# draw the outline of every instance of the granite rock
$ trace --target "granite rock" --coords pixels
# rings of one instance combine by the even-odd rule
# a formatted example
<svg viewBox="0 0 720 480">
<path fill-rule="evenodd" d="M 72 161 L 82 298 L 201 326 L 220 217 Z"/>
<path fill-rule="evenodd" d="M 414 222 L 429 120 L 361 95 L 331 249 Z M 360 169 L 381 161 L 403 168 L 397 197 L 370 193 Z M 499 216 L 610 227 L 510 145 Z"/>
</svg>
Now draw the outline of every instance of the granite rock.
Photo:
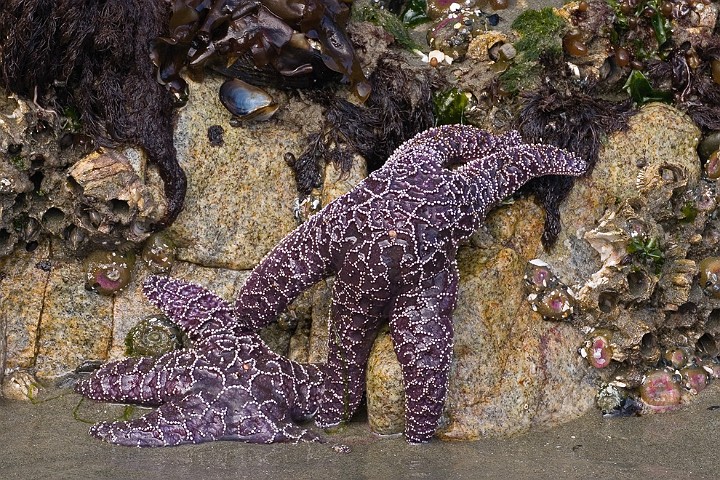
<svg viewBox="0 0 720 480">
<path fill-rule="evenodd" d="M 0 361 L 4 360 L 4 365 L 0 365 L 0 380 L 5 372 L 9 374 L 16 370 L 34 367 L 38 330 L 43 309 L 43 299 L 47 287 L 51 265 L 48 259 L 49 251 L 49 241 L 40 244 L 33 253 L 20 250 L 0 261 L 0 332 L 4 333 L 0 342 Z"/>
<path fill-rule="evenodd" d="M 385 328 L 379 332 L 373 345 L 368 363 L 366 392 L 367 408 L 369 413 L 368 420 L 371 431 L 380 435 L 387 435 L 402 434 L 405 425 L 404 391 L 401 368 L 397 360 L 389 330 Z"/>
<path fill-rule="evenodd" d="M 87 291 L 84 286 L 82 265 L 74 259 L 60 260 L 51 260 L 52 265 L 48 277 L 46 289 L 42 298 L 42 307 L 40 316 L 34 370 L 38 378 L 53 378 L 68 373 L 87 360 L 106 359 L 111 345 L 113 321 L 112 314 L 114 298 Z"/>
<path fill-rule="evenodd" d="M 288 96 L 279 92 L 272 92 L 280 106 L 278 112 L 269 121 L 243 123 L 241 127 L 234 128 L 229 125 L 230 114 L 219 101 L 218 91 L 223 79 L 208 75 L 202 84 L 190 82 L 191 100 L 179 114 L 175 136 L 179 162 L 188 176 L 188 188 L 184 209 L 170 230 L 179 244 L 178 259 L 207 266 L 245 270 L 253 268 L 271 248 L 296 226 L 293 217 L 293 206 L 296 196 L 293 172 L 283 159 L 286 152 L 298 154 L 302 151 L 304 138 L 313 126 L 318 127 L 321 117 L 319 106 L 300 100 L 289 102 Z M 208 137 L 208 127 L 219 125 L 224 129 L 222 145 L 213 145 Z"/>
</svg>

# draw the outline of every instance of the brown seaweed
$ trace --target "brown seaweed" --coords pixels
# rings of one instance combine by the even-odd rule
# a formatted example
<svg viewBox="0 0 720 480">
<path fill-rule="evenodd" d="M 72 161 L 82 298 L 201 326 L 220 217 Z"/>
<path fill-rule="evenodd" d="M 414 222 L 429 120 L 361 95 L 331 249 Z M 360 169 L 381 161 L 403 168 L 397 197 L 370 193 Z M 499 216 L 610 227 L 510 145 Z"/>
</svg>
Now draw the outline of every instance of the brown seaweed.
<svg viewBox="0 0 720 480">
<path fill-rule="evenodd" d="M 155 81 L 148 47 L 152 39 L 164 34 L 169 12 L 163 2 L 150 2 L 142 0 L 71 0 L 64 2 L 49 0 L 7 0 L 0 4 L 0 83 L 9 91 L 30 99 L 47 109 L 62 110 L 71 107 L 78 111 L 82 130 L 94 137 L 97 143 L 104 146 L 130 144 L 142 147 L 157 166 L 164 183 L 168 203 L 163 225 L 171 224 L 182 208 L 186 186 L 185 174 L 178 165 L 173 140 L 173 112 L 174 98 Z"/>
<path fill-rule="evenodd" d="M 153 48 L 153 59 L 158 68 L 158 81 L 182 98 L 187 87 L 179 73 L 186 67 L 191 75 L 201 76 L 205 66 L 223 70 L 227 64 L 241 58 L 241 71 L 249 62 L 254 67 L 266 72 L 270 69 L 280 76 L 290 78 L 288 85 L 296 86 L 295 78 L 310 77 L 314 81 L 330 72 L 338 72 L 349 82 L 357 96 L 363 101 L 368 97 L 370 88 L 345 29 L 349 15 L 348 4 L 335 0 L 304 0 L 297 2 L 282 0 L 215 0 L 211 2 L 196 0 L 174 0 L 169 35 L 157 39 Z M 251 83 L 256 83 L 249 79 L 240 77 Z"/>
<path fill-rule="evenodd" d="M 434 125 L 432 90 L 438 88 L 441 80 L 434 69 L 423 68 L 416 71 L 410 68 L 397 54 L 387 54 L 379 60 L 376 68 L 370 77 L 371 92 L 364 105 L 360 106 L 334 96 L 325 94 L 324 102 L 328 105 L 325 115 L 326 120 L 322 131 L 308 136 L 308 147 L 298 158 L 290 161 L 295 171 L 298 191 L 303 195 L 309 194 L 312 189 L 319 187 L 321 168 L 325 161 L 333 162 L 344 172 L 349 171 L 354 155 L 359 154 L 365 158 L 371 172 L 382 165 L 395 148 L 417 133 Z"/>
<path fill-rule="evenodd" d="M 658 85 L 669 80 L 670 86 L 675 98 L 675 106 L 684 111 L 702 128 L 706 130 L 720 130 L 720 85 L 714 81 L 711 70 L 713 62 L 720 61 L 720 39 L 712 37 L 696 47 L 686 42 L 670 51 L 665 60 L 655 60 L 648 65 L 648 76 Z"/>
<path fill-rule="evenodd" d="M 522 96 L 522 106 L 520 111 L 518 128 L 525 141 L 548 143 L 577 153 L 589 163 L 589 175 L 597 161 L 602 137 L 612 132 L 626 128 L 632 104 L 629 100 L 616 102 L 604 99 L 600 94 L 597 84 L 589 80 L 582 81 L 566 75 L 556 73 L 551 76 L 545 76 L 545 80 L 539 88 Z M 542 240 L 544 247 L 551 247 L 557 239 L 561 227 L 559 215 L 559 206 L 570 192 L 574 184 L 573 177 L 557 176 L 547 176 L 534 179 L 526 185 L 525 191 L 533 193 L 546 210 L 546 220 Z M 555 72 L 564 72 L 560 66 Z"/>
</svg>

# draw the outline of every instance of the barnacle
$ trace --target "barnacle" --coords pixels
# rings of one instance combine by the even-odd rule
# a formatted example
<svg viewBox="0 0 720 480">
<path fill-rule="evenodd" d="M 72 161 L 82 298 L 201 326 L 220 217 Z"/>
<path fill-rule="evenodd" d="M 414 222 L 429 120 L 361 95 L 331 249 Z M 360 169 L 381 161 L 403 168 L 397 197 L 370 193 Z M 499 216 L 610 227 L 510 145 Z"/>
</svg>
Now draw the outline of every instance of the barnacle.
<svg viewBox="0 0 720 480">
<path fill-rule="evenodd" d="M 149 42 L 163 33 L 169 12 L 164 2 L 137 0 L 108 0 L 101 2 L 83 0 L 55 1 L 40 1 L 8 0 L 0 3 L 0 85 L 39 106 L 34 132 L 37 137 L 55 133 L 51 125 L 61 111 L 70 116 L 71 133 L 60 144 L 67 148 L 86 133 L 104 147 L 131 146 L 142 147 L 151 161 L 157 165 L 163 182 L 168 204 L 163 218 L 153 224 L 157 227 L 170 224 L 182 209 L 186 186 L 186 178 L 177 161 L 173 140 L 173 98 L 155 81 L 148 49 Z"/>
</svg>

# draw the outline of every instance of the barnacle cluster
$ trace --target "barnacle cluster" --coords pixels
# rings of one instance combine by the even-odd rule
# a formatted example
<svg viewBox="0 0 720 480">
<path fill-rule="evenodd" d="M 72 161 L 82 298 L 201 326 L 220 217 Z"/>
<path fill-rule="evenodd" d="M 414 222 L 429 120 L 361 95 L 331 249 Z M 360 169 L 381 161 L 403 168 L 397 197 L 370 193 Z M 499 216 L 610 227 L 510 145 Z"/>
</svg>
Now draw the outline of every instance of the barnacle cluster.
<svg viewBox="0 0 720 480">
<path fill-rule="evenodd" d="M 202 75 L 204 68 L 213 66 L 222 72 L 248 80 L 265 75 L 261 83 L 273 82 L 282 86 L 311 86 L 335 71 L 350 83 L 355 94 L 363 101 L 370 94 L 370 88 L 345 29 L 349 16 L 348 4 L 335 0 L 303 0 L 296 2 L 281 0 L 264 0 L 256 2 L 237 0 L 175 0 L 168 35 L 159 37 L 154 44 L 152 55 L 156 66 L 158 81 L 174 93 L 181 103 L 187 98 L 187 85 L 180 75 L 184 67 L 193 75 Z M 232 60 L 237 60 L 230 69 L 225 68 Z"/>
<path fill-rule="evenodd" d="M 43 110 L 32 103 L 3 95 L 0 104 L 0 222 L 0 257 L 7 255 L 18 245 L 32 251 L 45 236 L 51 236 L 73 253 L 82 253 L 98 247 L 113 248 L 127 241 L 138 243 L 148 237 L 151 225 L 161 220 L 165 212 L 159 191 L 144 182 L 145 161 L 139 150 L 116 150 L 92 151 L 94 144 L 91 138 L 72 130 L 72 119 Z"/>
<path fill-rule="evenodd" d="M 45 118 L 29 123 L 40 125 L 60 113 L 69 118 L 73 135 L 64 137 L 64 145 L 72 144 L 83 135 L 91 137 L 97 145 L 111 148 L 138 147 L 143 149 L 151 163 L 155 164 L 163 181 L 167 204 L 163 218 L 155 222 L 155 228 L 171 224 L 182 209 L 187 179 L 178 164 L 173 141 L 173 98 L 155 80 L 149 53 L 149 43 L 164 31 L 169 12 L 166 2 L 135 0 L 106 0 L 102 2 L 90 2 L 83 0 L 41 1 L 8 0 L 0 3 L 0 85 L 11 93 L 42 107 L 36 110 Z M 47 179 L 41 189 L 50 197 L 63 195 Z M 23 143 L 23 154 L 28 155 L 37 148 L 16 139 L 12 143 Z M 46 155 L 46 163 L 53 160 Z M 4 148 L 12 156 L 17 155 Z"/>
<path fill-rule="evenodd" d="M 598 398 L 604 411 L 612 415 L 666 410 L 686 401 L 688 396 L 704 389 L 708 382 L 719 375 L 720 333 L 720 297 L 718 284 L 720 261 L 714 254 L 717 250 L 719 221 L 717 208 L 718 190 L 717 180 L 695 178 L 678 165 L 658 164 L 639 175 L 637 185 L 639 196 L 630 198 L 606 212 L 596 228 L 585 233 L 585 238 L 599 254 L 602 265 L 577 291 L 578 311 L 571 319 L 587 336 L 579 352 L 607 381 Z"/>
</svg>

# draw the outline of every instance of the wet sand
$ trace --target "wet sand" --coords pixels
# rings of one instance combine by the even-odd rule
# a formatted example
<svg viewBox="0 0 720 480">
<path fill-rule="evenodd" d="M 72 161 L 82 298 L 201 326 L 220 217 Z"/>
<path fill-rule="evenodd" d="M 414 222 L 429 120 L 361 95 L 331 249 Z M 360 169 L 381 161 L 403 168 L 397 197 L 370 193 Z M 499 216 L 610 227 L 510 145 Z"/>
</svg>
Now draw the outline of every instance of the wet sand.
<svg viewBox="0 0 720 480">
<path fill-rule="evenodd" d="M 492 438 L 471 442 L 444 442 L 436 440 L 427 445 L 410 446 L 401 438 L 380 438 L 370 433 L 365 422 L 355 422 L 342 432 L 328 436 L 331 441 L 348 445 L 352 451 L 346 454 L 336 452 L 328 444 L 272 445 L 250 445 L 237 442 L 223 442 L 167 448 L 143 449 L 113 446 L 96 440 L 87 435 L 88 424 L 74 418 L 73 413 L 81 397 L 70 393 L 36 404 L 0 399 L 0 479 L 26 479 L 267 479 L 317 480 L 338 478 L 349 479 L 466 479 L 489 478 L 518 479 L 550 478 L 565 479 L 628 479 L 632 478 L 703 479 L 720 478 L 720 449 L 718 445 L 720 416 L 720 384 L 715 384 L 700 394 L 696 402 L 680 411 L 659 415 L 625 418 L 602 418 L 597 411 L 555 428 L 536 430 L 509 438 Z M 121 407 L 83 402 L 78 409 L 78 416 L 94 420 L 110 418 L 122 411 Z"/>
</svg>

